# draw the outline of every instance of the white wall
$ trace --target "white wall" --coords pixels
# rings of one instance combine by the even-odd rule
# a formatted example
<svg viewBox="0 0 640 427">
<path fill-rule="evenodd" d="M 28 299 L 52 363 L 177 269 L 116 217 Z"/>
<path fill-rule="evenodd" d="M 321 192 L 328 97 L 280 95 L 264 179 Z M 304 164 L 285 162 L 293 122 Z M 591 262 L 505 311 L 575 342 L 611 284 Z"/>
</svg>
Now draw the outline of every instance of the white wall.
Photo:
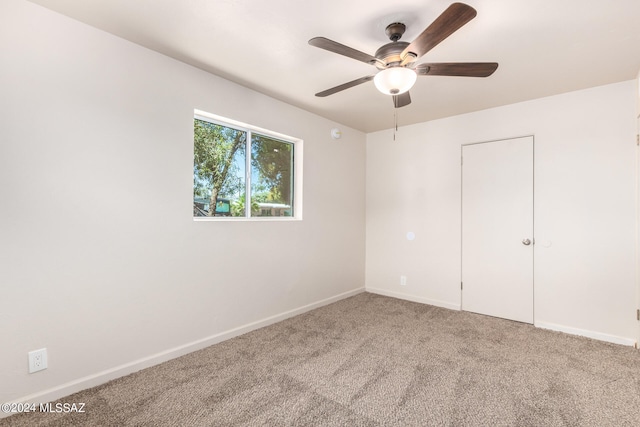
<svg viewBox="0 0 640 427">
<path fill-rule="evenodd" d="M 636 225 L 635 204 L 635 83 L 628 81 L 610 85 L 400 128 L 394 141 L 390 130 L 367 135 L 367 231 L 366 284 L 367 290 L 456 309 L 460 309 L 461 211 L 461 144 L 528 135 L 535 135 L 535 265 L 535 325 L 631 345 L 637 340 L 635 266 L 634 250 Z M 409 230 L 416 234 L 415 241 L 408 241 L 405 236 Z M 407 275 L 407 286 L 400 286 L 399 275 Z M 551 247 L 542 247 L 542 241 L 551 242 Z"/>
<path fill-rule="evenodd" d="M 636 78 L 636 100 L 637 98 L 636 109 L 637 117 L 640 117 L 640 69 Z"/>
<path fill-rule="evenodd" d="M 287 315 L 358 291 L 364 287 L 365 219 L 365 134 L 342 126 L 343 136 L 338 142 L 330 138 L 330 129 L 337 124 L 211 75 L 22 0 L 3 0 L 0 4 L 0 332 L 0 403 L 16 399 L 60 396 L 193 349 Z M 304 220 L 285 222 L 196 222 L 192 221 L 193 109 L 200 109 L 304 140 Z M 27 351 L 48 347 L 49 370 L 27 375 Z"/>
</svg>

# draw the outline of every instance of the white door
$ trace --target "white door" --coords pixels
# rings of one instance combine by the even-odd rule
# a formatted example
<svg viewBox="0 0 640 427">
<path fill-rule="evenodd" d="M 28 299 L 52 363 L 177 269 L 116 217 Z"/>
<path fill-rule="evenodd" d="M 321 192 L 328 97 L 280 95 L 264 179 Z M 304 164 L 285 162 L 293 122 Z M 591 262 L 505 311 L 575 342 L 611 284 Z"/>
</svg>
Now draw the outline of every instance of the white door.
<svg viewBox="0 0 640 427">
<path fill-rule="evenodd" d="M 469 311 L 533 324 L 533 136 L 462 146 L 462 310 Z"/>
</svg>

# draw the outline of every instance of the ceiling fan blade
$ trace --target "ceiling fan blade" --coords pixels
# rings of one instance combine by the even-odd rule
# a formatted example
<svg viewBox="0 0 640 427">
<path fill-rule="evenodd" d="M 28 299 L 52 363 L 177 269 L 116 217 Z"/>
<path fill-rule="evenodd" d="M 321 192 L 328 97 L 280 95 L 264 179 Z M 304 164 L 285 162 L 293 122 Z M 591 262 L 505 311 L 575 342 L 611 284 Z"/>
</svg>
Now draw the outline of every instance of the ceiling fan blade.
<svg viewBox="0 0 640 427">
<path fill-rule="evenodd" d="M 371 64 L 377 62 L 376 58 L 370 55 L 344 45 L 323 37 L 317 37 L 310 39 L 308 43 L 313 46 L 323 49 L 360 61 Z"/>
<path fill-rule="evenodd" d="M 411 102 L 411 98 L 408 91 L 398 95 L 393 95 L 393 98 L 394 108 L 400 108 L 409 105 Z"/>
<path fill-rule="evenodd" d="M 367 76 L 343 84 L 318 93 L 314 96 L 321 97 L 325 97 L 336 93 L 341 91 L 358 85 L 372 80 L 375 76 Z"/>
<path fill-rule="evenodd" d="M 412 42 L 405 49 L 401 54 L 401 58 L 405 59 L 409 55 L 419 58 L 475 17 L 477 13 L 475 9 L 463 3 L 453 3 L 428 27 Z"/>
<path fill-rule="evenodd" d="M 420 64 L 414 69 L 418 75 L 458 76 L 471 77 L 489 77 L 498 67 L 498 63 L 492 62 L 485 63 L 426 63 Z"/>
</svg>

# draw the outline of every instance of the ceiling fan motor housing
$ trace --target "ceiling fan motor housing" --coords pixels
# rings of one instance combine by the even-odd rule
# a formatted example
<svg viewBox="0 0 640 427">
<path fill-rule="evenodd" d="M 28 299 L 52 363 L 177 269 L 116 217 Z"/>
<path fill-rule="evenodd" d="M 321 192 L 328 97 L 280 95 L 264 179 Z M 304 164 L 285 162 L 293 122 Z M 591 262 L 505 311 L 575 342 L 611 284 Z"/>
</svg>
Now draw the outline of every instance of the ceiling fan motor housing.
<svg viewBox="0 0 640 427">
<path fill-rule="evenodd" d="M 397 22 L 389 25 L 385 28 L 385 33 L 391 41 L 391 43 L 385 44 L 376 51 L 375 57 L 384 63 L 385 65 L 379 62 L 375 63 L 376 67 L 379 69 L 384 69 L 390 66 L 396 65 L 401 62 L 400 53 L 410 44 L 406 42 L 401 42 L 397 41 L 402 37 L 406 29 L 405 24 Z"/>
<path fill-rule="evenodd" d="M 386 67 L 379 63 L 375 64 L 377 68 L 382 69 L 386 68 L 391 65 L 395 65 L 399 64 L 403 59 L 399 56 L 410 43 L 398 41 L 396 42 L 392 42 L 384 45 L 377 50 L 375 54 L 375 57 L 385 63 Z"/>
</svg>

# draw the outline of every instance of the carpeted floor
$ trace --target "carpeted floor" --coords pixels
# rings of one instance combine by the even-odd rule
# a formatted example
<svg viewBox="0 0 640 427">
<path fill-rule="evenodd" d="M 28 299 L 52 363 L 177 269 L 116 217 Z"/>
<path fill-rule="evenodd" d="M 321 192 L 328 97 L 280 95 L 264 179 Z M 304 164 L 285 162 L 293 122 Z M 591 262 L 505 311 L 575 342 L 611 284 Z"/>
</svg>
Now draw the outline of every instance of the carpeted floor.
<svg viewBox="0 0 640 427">
<path fill-rule="evenodd" d="M 539 329 L 524 324 L 365 293 L 358 295 L 65 398 L 58 402 L 86 402 L 85 414 L 21 414 L 0 420 L 1 426 L 435 426 L 640 426 L 640 353 L 635 349 Z"/>
</svg>

